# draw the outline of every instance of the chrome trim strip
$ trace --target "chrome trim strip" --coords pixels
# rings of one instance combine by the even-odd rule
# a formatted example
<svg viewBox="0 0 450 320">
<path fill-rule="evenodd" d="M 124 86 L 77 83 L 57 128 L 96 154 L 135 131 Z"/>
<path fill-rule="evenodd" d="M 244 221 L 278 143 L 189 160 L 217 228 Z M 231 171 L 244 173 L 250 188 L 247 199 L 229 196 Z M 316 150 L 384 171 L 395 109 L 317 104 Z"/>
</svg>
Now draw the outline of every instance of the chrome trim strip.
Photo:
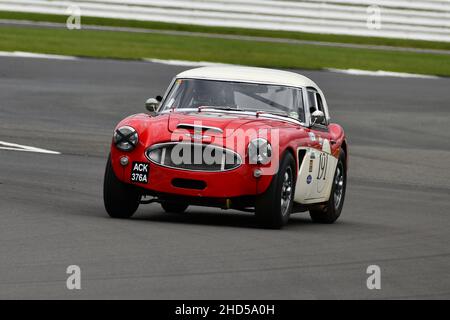
<svg viewBox="0 0 450 320">
<path fill-rule="evenodd" d="M 224 171 L 225 169 L 225 153 L 226 152 L 222 153 L 221 162 L 221 167 L 220 171 Z"/>
<path fill-rule="evenodd" d="M 157 112 L 160 113 L 161 109 L 164 104 L 166 99 L 172 88 L 174 84 L 177 79 L 177 77 L 173 77 L 169 85 L 164 93 L 163 98 L 160 103 L 158 107 L 158 108 Z"/>
<path fill-rule="evenodd" d="M 161 154 L 161 163 L 159 164 L 164 165 L 166 153 L 166 148 L 163 148 Z"/>
<path fill-rule="evenodd" d="M 212 144 L 194 143 L 182 141 L 177 141 L 173 142 L 167 142 L 155 144 L 147 148 L 144 153 L 145 157 L 151 162 L 156 165 L 176 170 L 210 173 L 219 172 L 224 172 L 231 171 L 237 169 L 242 166 L 243 162 L 240 154 L 232 150 L 218 145 Z M 216 170 L 209 171 L 205 170 L 198 170 L 182 168 L 170 166 L 153 161 L 148 155 L 149 151 L 163 147 L 169 145 L 177 145 L 180 144 L 191 145 L 208 146 L 212 146 L 215 148 L 223 150 L 227 152 L 233 153 L 237 158 L 237 162 L 238 162 L 237 166 L 230 169 Z"/>
</svg>

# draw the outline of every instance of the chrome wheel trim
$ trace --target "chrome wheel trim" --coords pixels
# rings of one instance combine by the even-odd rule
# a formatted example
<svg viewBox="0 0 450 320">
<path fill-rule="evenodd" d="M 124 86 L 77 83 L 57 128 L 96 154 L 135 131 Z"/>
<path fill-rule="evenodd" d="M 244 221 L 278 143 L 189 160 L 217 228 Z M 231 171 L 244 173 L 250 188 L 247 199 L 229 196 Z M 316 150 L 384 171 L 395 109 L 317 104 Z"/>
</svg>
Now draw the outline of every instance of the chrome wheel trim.
<svg viewBox="0 0 450 320">
<path fill-rule="evenodd" d="M 287 215 L 289 210 L 290 204 L 292 200 L 292 192 L 293 182 L 292 171 L 291 167 L 288 167 L 285 172 L 283 176 L 283 179 L 281 191 L 281 210 L 282 216 L 283 216 Z"/>
<path fill-rule="evenodd" d="M 334 199 L 334 203 L 335 209 L 338 209 L 341 203 L 343 194 L 344 186 L 344 172 L 342 163 L 340 162 L 337 167 L 336 170 L 336 174 L 334 180 L 334 195 L 333 193 Z"/>
</svg>

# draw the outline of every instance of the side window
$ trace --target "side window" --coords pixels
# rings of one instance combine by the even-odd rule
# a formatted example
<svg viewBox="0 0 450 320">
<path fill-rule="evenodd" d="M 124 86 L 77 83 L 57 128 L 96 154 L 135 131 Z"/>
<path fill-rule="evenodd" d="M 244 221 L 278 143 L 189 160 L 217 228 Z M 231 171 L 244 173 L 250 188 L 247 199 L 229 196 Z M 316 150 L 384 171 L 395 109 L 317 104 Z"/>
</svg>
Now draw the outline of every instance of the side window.
<svg viewBox="0 0 450 320">
<path fill-rule="evenodd" d="M 310 108 L 310 114 L 317 110 L 316 92 L 308 90 L 307 92 L 309 108 Z"/>
<path fill-rule="evenodd" d="M 321 111 L 325 114 L 323 103 L 321 96 L 317 91 L 313 90 L 308 90 L 307 93 L 310 111 L 310 114 L 317 110 Z M 319 124 L 326 125 L 327 125 L 326 120 L 325 118 L 324 121 Z"/>
<path fill-rule="evenodd" d="M 316 93 L 317 104 L 318 110 L 319 110 L 323 112 L 324 112 L 323 103 L 321 97 L 319 93 Z"/>
<path fill-rule="evenodd" d="M 319 93 L 316 93 L 317 104 L 318 110 L 322 111 L 325 115 L 325 112 L 323 104 L 322 99 Z M 324 117 L 324 120 L 320 123 L 323 125 L 327 125 L 327 121 Z"/>
<path fill-rule="evenodd" d="M 304 105 L 302 92 L 299 88 L 295 93 L 296 93 L 296 100 L 297 110 L 295 111 L 298 115 L 298 119 L 302 122 L 304 123 L 305 121 L 305 109 L 304 111 L 305 106 Z"/>
</svg>

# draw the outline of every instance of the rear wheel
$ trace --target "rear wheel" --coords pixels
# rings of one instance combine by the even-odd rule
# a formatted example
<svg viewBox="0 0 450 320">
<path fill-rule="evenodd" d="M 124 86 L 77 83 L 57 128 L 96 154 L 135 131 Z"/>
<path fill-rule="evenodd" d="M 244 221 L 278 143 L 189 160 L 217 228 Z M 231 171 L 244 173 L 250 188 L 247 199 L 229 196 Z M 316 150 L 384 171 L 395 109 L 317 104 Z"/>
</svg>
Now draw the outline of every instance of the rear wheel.
<svg viewBox="0 0 450 320">
<path fill-rule="evenodd" d="M 345 152 L 341 150 L 334 177 L 333 182 L 332 188 L 329 200 L 324 204 L 310 209 L 310 216 L 314 222 L 330 224 L 335 222 L 339 217 L 341 213 L 343 207 L 345 196 L 347 179 L 345 165 Z"/>
<path fill-rule="evenodd" d="M 286 153 L 282 160 L 278 173 L 272 178 L 272 181 L 269 187 L 265 193 L 257 197 L 256 201 L 255 212 L 257 218 L 262 226 L 276 229 L 280 229 L 288 222 L 291 211 L 292 211 L 296 169 L 295 161 L 293 157 L 290 153 Z"/>
<path fill-rule="evenodd" d="M 162 202 L 161 205 L 165 212 L 170 213 L 175 213 L 180 214 L 185 212 L 185 211 L 188 207 L 188 205 L 184 203 L 180 203 L 171 201 L 164 201 L 166 202 Z"/>
<path fill-rule="evenodd" d="M 137 210 L 141 198 L 141 194 L 135 186 L 121 182 L 116 176 L 112 168 L 110 156 L 109 157 L 106 166 L 104 180 L 103 197 L 104 195 L 104 205 L 106 210 L 110 217 L 117 218 L 130 218 Z"/>
</svg>

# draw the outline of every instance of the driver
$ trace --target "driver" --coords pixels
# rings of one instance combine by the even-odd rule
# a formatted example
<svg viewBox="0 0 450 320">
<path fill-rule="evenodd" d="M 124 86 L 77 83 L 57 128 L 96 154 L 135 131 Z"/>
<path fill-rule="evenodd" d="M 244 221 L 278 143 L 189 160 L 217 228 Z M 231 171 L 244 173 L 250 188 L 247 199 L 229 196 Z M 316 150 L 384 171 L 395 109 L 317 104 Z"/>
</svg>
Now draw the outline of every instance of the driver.
<svg viewBox="0 0 450 320">
<path fill-rule="evenodd" d="M 201 88 L 197 88 L 193 90 L 192 107 L 195 108 L 205 106 L 211 106 L 215 105 L 212 97 L 214 96 Z"/>
</svg>

